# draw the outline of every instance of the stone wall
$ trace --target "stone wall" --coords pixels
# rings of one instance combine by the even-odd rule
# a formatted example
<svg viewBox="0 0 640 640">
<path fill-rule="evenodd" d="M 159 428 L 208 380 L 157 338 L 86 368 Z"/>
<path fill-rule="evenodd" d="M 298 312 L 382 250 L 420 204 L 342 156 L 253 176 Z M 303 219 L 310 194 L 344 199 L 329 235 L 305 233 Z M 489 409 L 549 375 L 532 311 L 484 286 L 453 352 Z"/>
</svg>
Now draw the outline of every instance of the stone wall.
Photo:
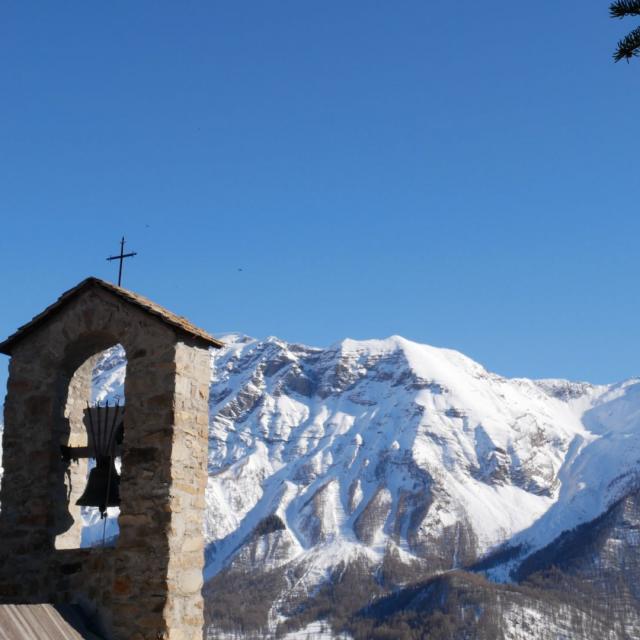
<svg viewBox="0 0 640 640">
<path fill-rule="evenodd" d="M 85 423 L 85 408 L 91 400 L 92 380 L 92 374 L 99 355 L 91 355 L 74 373 L 69 384 L 66 405 L 64 411 L 64 421 L 58 425 L 68 425 L 68 429 L 64 428 L 62 433 L 54 433 L 53 440 L 58 440 L 60 444 L 67 444 L 71 447 L 86 447 L 89 441 L 87 427 Z M 86 484 L 88 469 L 88 459 L 80 458 L 67 467 L 64 478 L 67 499 L 59 503 L 60 510 L 59 515 L 60 521 L 69 522 L 69 527 L 62 525 L 63 532 L 56 537 L 55 544 L 56 549 L 76 549 L 80 547 L 82 527 L 81 508 L 75 504 L 77 500 L 82 494 Z"/>
<path fill-rule="evenodd" d="M 209 377 L 209 358 L 207 346 L 167 325 L 162 320 L 104 290 L 95 287 L 79 294 L 13 347 L 5 411 L 4 449 L 5 471 L 0 498 L 0 600 L 6 602 L 78 602 L 95 615 L 107 637 L 116 640 L 193 640 L 202 636 L 203 610 L 201 591 L 204 543 L 202 529 L 206 472 Z M 127 353 L 125 434 L 122 459 L 120 534 L 114 549 L 55 549 L 55 541 L 71 547 L 78 541 L 74 497 L 85 485 L 69 490 L 69 480 L 78 481 L 59 455 L 59 444 L 75 444 L 87 436 L 77 429 L 76 409 L 84 407 L 87 392 L 86 373 L 91 357 L 119 341 Z"/>
</svg>

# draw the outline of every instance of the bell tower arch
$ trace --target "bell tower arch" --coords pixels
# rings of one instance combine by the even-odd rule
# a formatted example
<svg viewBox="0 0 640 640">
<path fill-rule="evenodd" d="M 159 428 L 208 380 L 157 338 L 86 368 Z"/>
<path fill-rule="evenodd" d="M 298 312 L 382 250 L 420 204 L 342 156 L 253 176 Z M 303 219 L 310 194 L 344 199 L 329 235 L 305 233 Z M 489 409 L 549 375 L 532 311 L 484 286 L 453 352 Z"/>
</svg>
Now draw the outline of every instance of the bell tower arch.
<svg viewBox="0 0 640 640">
<path fill-rule="evenodd" d="M 114 640 L 192 640 L 202 636 L 203 606 L 201 593 L 204 543 L 202 529 L 206 478 L 210 350 L 223 344 L 185 320 L 135 293 L 90 277 L 66 293 L 0 345 L 0 351 L 11 356 L 3 433 L 4 473 L 0 496 L 0 603 L 78 604 L 97 622 L 104 637 Z M 73 446 L 78 436 L 78 415 L 86 405 L 88 372 L 97 353 L 119 342 L 127 353 L 125 436 L 121 448 L 123 466 L 119 486 L 120 509 L 118 538 L 114 547 L 84 548 L 55 548 L 60 536 L 77 539 L 70 511 L 75 505 L 80 477 L 72 478 L 69 458 L 62 455 L 60 445 Z"/>
</svg>

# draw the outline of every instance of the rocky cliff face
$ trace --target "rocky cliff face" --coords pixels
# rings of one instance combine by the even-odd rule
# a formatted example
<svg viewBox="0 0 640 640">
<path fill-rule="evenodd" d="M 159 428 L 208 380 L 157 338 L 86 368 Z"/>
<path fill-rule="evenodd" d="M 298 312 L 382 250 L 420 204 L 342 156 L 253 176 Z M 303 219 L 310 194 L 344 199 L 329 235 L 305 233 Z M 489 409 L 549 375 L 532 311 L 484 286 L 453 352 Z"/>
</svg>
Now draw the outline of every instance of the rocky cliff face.
<svg viewBox="0 0 640 640">
<path fill-rule="evenodd" d="M 262 341 L 226 335 L 227 348 L 212 355 L 211 416 L 206 532 L 208 542 L 206 576 L 211 638 L 225 631 L 258 636 L 325 618 L 358 637 L 377 637 L 382 604 L 401 627 L 419 609 L 420 625 L 436 624 L 429 616 L 451 609 L 447 624 L 462 638 L 471 620 L 453 614 L 477 608 L 507 638 L 519 638 L 523 628 L 538 628 L 553 637 L 612 637 L 640 637 L 636 626 L 639 529 L 640 509 L 635 495 L 640 467 L 640 379 L 605 387 L 557 380 L 504 379 L 457 352 L 413 343 L 400 337 L 360 342 L 348 340 L 323 350 L 270 338 Z M 96 399 L 123 395 L 124 364 L 117 348 L 104 356 L 95 375 Z M 614 609 L 595 605 L 606 589 L 613 589 Z M 576 599 L 567 600 L 562 580 L 577 580 Z M 609 624 L 613 610 L 620 623 Z"/>
</svg>

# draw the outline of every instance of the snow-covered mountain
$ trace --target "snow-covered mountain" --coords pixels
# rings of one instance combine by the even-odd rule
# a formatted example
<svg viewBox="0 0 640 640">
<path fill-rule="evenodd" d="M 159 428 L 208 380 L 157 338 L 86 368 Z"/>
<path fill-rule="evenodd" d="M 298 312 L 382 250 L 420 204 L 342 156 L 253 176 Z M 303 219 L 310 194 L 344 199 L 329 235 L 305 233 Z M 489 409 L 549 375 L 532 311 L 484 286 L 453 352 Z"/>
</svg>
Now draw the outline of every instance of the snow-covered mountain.
<svg viewBox="0 0 640 640">
<path fill-rule="evenodd" d="M 309 580 L 318 579 L 339 560 L 362 554 L 378 561 L 391 546 L 406 560 L 425 559 L 442 569 L 462 567 L 507 541 L 528 553 L 549 543 L 563 531 L 596 517 L 632 487 L 640 467 L 640 379 L 609 387 L 555 380 L 536 381 L 498 377 L 458 352 L 417 344 L 399 337 L 361 342 L 346 340 L 326 350 L 288 344 L 272 337 L 262 342 L 232 335 L 227 349 L 213 357 L 207 538 L 212 544 L 207 572 L 211 576 L 230 562 L 239 560 L 271 566 L 302 559 L 311 567 Z M 279 526 L 267 543 L 247 544 L 256 528 L 268 518 Z"/>
<path fill-rule="evenodd" d="M 374 577 L 376 597 L 415 581 L 424 580 L 450 570 L 474 568 L 496 583 L 513 581 L 532 558 L 546 557 L 550 544 L 574 528 L 598 518 L 637 489 L 640 466 L 640 379 L 607 386 L 556 380 L 507 379 L 489 372 L 459 352 L 418 344 L 396 336 L 384 340 L 344 341 L 324 350 L 270 338 L 261 341 L 238 335 L 223 336 L 228 347 L 212 354 L 211 419 L 206 523 L 208 596 L 213 638 L 218 627 L 271 630 L 296 615 L 345 569 L 354 566 Z M 124 396 L 125 364 L 121 350 L 113 347 L 100 360 L 94 378 L 95 400 Z M 229 603 L 239 590 L 252 590 L 259 605 L 229 614 Z"/>
<path fill-rule="evenodd" d="M 485 572 L 493 580 L 506 581 L 526 557 L 550 544 L 560 534 L 593 519 L 636 487 L 640 462 L 640 379 L 606 387 L 558 380 L 510 380 L 491 373 L 459 352 L 417 344 L 399 337 L 359 342 L 347 340 L 324 350 L 289 344 L 275 338 L 259 341 L 240 336 L 227 336 L 227 350 L 213 354 L 207 531 L 209 546 L 206 574 L 212 581 L 211 597 L 234 574 L 271 572 L 286 578 L 275 592 L 268 614 L 269 625 L 297 608 L 341 567 L 361 564 L 372 574 L 393 560 L 412 569 L 413 578 L 471 566 L 482 558 L 501 550 Z"/>
</svg>

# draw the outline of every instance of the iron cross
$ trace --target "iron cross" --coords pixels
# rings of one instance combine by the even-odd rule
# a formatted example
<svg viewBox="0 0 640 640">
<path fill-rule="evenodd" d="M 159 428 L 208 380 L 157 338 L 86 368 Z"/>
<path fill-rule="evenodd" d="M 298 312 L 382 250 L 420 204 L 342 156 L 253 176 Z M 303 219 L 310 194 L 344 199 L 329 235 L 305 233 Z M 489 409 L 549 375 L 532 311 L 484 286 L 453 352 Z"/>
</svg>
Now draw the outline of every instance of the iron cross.
<svg viewBox="0 0 640 640">
<path fill-rule="evenodd" d="M 123 263 L 124 259 L 130 257 L 137 255 L 136 251 L 125 254 L 124 251 L 125 240 L 124 235 L 121 240 L 120 247 L 120 254 L 116 256 L 111 256 L 107 258 L 107 261 L 119 260 L 118 286 L 121 286 L 122 275 Z"/>
</svg>

